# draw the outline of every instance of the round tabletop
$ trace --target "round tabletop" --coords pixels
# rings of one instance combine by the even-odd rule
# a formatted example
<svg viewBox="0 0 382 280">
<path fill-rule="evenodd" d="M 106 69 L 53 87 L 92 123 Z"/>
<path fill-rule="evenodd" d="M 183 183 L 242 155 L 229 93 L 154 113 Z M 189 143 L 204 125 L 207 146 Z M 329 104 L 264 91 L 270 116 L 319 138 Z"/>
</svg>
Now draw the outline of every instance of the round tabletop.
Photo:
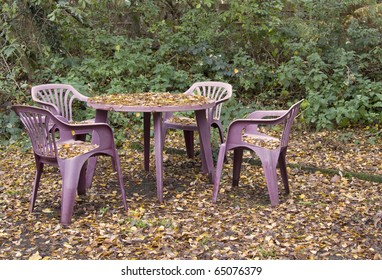
<svg viewBox="0 0 382 280">
<path fill-rule="evenodd" d="M 173 94 L 166 92 L 161 93 L 155 92 L 148 92 L 146 93 L 131 93 L 113 94 L 101 96 L 91 97 L 87 100 L 88 106 L 95 109 L 125 112 L 166 112 L 189 111 L 203 110 L 211 108 L 215 105 L 215 101 L 200 95 L 184 94 Z"/>
</svg>

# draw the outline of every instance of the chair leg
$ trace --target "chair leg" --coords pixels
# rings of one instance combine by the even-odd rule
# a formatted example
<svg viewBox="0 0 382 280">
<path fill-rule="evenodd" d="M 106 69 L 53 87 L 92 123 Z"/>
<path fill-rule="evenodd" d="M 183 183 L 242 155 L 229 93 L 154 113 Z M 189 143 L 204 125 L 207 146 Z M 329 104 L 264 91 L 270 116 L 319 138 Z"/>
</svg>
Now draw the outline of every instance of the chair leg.
<svg viewBox="0 0 382 280">
<path fill-rule="evenodd" d="M 126 195 L 124 187 L 122 171 L 121 172 L 120 162 L 118 154 L 115 154 L 114 159 L 115 165 L 117 168 L 118 178 L 121 192 L 123 204 L 126 211 L 128 210 L 127 202 L 126 199 Z"/>
<path fill-rule="evenodd" d="M 200 133 L 199 135 L 200 151 L 200 156 L 199 154 L 201 161 L 202 169 L 202 173 L 205 174 L 209 173 L 208 172 L 208 170 L 205 156 L 204 151 L 203 143 L 201 137 Z"/>
<path fill-rule="evenodd" d="M 183 131 L 185 142 L 187 154 L 189 158 L 194 158 L 194 131 L 183 130 L 185 131 Z"/>
<path fill-rule="evenodd" d="M 221 125 L 220 124 L 216 124 L 216 126 L 218 129 L 219 134 L 220 138 L 220 142 L 222 143 L 224 142 L 224 138 L 223 129 Z"/>
<path fill-rule="evenodd" d="M 270 199 L 272 207 L 273 206 L 275 206 L 279 204 L 279 200 L 278 187 L 277 180 L 276 165 L 271 162 L 262 162 L 262 164 L 265 175 L 267 185 Z"/>
<path fill-rule="evenodd" d="M 162 127 L 162 139 L 161 143 L 162 147 L 162 151 L 164 151 L 165 141 L 166 141 L 167 129 L 165 126 L 165 124 L 163 124 Z"/>
<path fill-rule="evenodd" d="M 239 149 L 241 148 L 234 150 L 233 169 L 233 177 L 232 186 L 238 186 L 240 177 L 240 173 L 241 169 L 243 154 L 243 149 Z"/>
<path fill-rule="evenodd" d="M 36 161 L 36 171 L 34 184 L 31 198 L 30 203 L 29 211 L 32 212 L 34 208 L 37 196 L 37 194 L 41 177 L 43 170 L 44 164 Z"/>
<path fill-rule="evenodd" d="M 150 133 L 151 117 L 151 113 L 149 112 L 144 112 L 144 167 L 147 172 L 149 172 L 150 166 Z M 165 134 L 163 134 L 162 143 L 162 147 L 164 146 L 165 138 Z"/>
<path fill-rule="evenodd" d="M 280 153 L 278 161 L 280 172 L 285 190 L 288 195 L 290 192 L 289 184 L 288 179 L 286 164 L 286 150 L 282 150 Z"/>
<path fill-rule="evenodd" d="M 220 144 L 224 143 L 224 137 L 222 125 L 220 123 L 216 123 L 215 127 L 219 128 L 218 129 L 220 140 Z M 226 164 L 228 161 L 227 156 L 225 156 L 224 161 Z"/>
<path fill-rule="evenodd" d="M 214 204 L 215 203 L 217 199 L 218 191 L 219 193 L 220 182 L 223 166 L 226 153 L 226 145 L 224 144 L 223 143 L 220 147 L 217 161 L 216 168 L 215 179 L 214 181 L 213 196 L 212 200 Z"/>
<path fill-rule="evenodd" d="M 69 225 L 71 222 L 71 218 L 73 213 L 76 195 L 77 188 L 79 180 L 81 169 L 78 165 L 70 161 L 65 161 L 63 165 L 60 168 L 62 176 L 62 181 L 61 216 L 61 223 L 64 225 Z"/>
<path fill-rule="evenodd" d="M 87 168 L 86 167 L 86 162 L 82 167 L 80 173 L 78 183 L 77 191 L 78 195 L 86 195 L 86 172 Z"/>
</svg>

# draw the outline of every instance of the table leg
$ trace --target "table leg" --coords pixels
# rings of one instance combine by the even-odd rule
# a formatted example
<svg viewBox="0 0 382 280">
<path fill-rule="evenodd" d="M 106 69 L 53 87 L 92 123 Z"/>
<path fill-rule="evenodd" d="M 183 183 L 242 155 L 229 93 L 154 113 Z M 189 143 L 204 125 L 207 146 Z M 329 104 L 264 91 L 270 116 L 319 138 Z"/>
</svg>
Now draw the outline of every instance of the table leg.
<svg viewBox="0 0 382 280">
<path fill-rule="evenodd" d="M 96 167 L 97 157 L 92 157 L 88 159 L 88 161 L 86 175 L 86 186 L 88 189 L 91 185 L 95 170 Z M 107 123 L 107 119 L 108 111 L 104 110 L 96 110 L 95 123 Z M 98 144 L 100 143 L 99 136 L 97 133 L 92 133 L 92 144 Z"/>
<path fill-rule="evenodd" d="M 162 139 L 163 135 L 162 126 L 162 113 L 160 112 L 155 112 L 153 113 L 154 117 L 154 134 L 155 150 L 156 172 L 157 195 L 159 202 L 163 203 L 163 150 Z"/>
<path fill-rule="evenodd" d="M 203 141 L 201 139 L 200 133 L 197 134 L 199 134 L 200 150 L 200 155 L 202 167 L 202 171 L 204 174 L 208 174 L 208 169 L 206 163 L 206 158 L 204 154 Z"/>
<path fill-rule="evenodd" d="M 151 113 L 149 112 L 144 112 L 144 167 L 146 171 L 149 171 L 150 149 L 150 129 Z"/>
<path fill-rule="evenodd" d="M 199 110 L 195 111 L 199 133 L 200 141 L 201 153 L 202 161 L 204 160 L 205 164 L 205 168 L 207 169 L 211 183 L 213 183 L 215 178 L 215 174 L 212 154 L 210 134 L 210 128 L 207 122 L 206 117 L 206 110 Z"/>
</svg>

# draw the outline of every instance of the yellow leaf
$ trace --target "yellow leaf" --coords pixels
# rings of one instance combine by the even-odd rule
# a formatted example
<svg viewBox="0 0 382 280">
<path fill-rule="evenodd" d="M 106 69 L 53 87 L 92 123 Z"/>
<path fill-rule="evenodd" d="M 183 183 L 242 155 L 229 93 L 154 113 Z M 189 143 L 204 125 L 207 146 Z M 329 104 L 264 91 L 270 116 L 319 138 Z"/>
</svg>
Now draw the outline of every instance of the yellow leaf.
<svg viewBox="0 0 382 280">
<path fill-rule="evenodd" d="M 71 245 L 65 242 L 63 245 L 65 247 L 69 249 L 73 248 Z"/>
<path fill-rule="evenodd" d="M 28 260 L 41 260 L 42 258 L 39 253 L 38 251 L 36 252 L 28 258 L 30 259 Z"/>
<path fill-rule="evenodd" d="M 164 231 L 164 229 L 165 229 L 163 225 L 162 225 L 158 227 L 159 232 L 160 231 Z"/>
</svg>

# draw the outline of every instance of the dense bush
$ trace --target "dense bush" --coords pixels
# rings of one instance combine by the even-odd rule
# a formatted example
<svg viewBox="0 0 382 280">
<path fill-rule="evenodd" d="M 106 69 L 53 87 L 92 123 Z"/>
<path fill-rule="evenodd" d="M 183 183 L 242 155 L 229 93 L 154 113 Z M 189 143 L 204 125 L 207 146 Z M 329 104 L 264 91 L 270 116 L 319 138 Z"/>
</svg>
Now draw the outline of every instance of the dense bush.
<svg viewBox="0 0 382 280">
<path fill-rule="evenodd" d="M 182 92 L 195 81 L 208 80 L 218 80 L 232 83 L 236 99 L 230 102 L 223 116 L 224 125 L 254 109 L 285 107 L 299 99 L 305 98 L 303 120 L 310 127 L 320 129 L 381 122 L 382 118 L 382 97 L 381 22 L 382 4 L 375 0 L 310 1 L 294 0 L 249 0 L 227 1 L 210 0 L 172 1 L 121 0 L 105 1 L 82 0 L 60 1 L 29 0 L 25 1 L 5 1 L 1 3 L 0 67 L 0 99 L 1 142 L 11 139 L 11 135 L 19 133 L 7 126 L 17 127 L 9 110 L 10 104 L 30 102 L 29 91 L 30 85 L 51 82 L 69 83 L 85 94 L 91 96 L 110 92 L 163 91 Z M 133 121 L 139 119 L 132 116 Z"/>
</svg>

